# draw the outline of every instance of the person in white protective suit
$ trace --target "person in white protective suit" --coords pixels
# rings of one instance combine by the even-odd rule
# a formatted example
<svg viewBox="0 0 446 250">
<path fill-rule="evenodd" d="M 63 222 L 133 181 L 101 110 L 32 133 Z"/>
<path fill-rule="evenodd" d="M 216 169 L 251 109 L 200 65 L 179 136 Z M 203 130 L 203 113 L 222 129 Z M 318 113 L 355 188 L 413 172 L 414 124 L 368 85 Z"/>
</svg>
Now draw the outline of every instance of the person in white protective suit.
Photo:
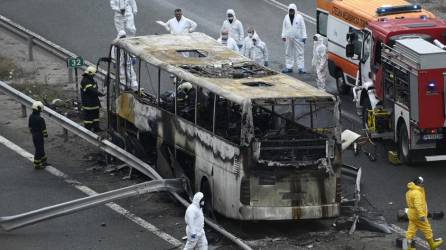
<svg viewBox="0 0 446 250">
<path fill-rule="evenodd" d="M 281 71 L 284 73 L 289 73 L 293 72 L 293 67 L 296 62 L 298 68 L 298 72 L 301 74 L 305 73 L 304 60 L 304 46 L 307 38 L 305 22 L 303 17 L 297 12 L 297 8 L 295 4 L 290 4 L 288 8 L 288 14 L 284 16 L 281 39 L 285 42 L 285 68 Z"/>
<path fill-rule="evenodd" d="M 120 60 L 119 64 L 120 72 L 120 79 L 122 83 L 128 82 L 130 83 L 130 87 L 133 91 L 137 91 L 138 89 L 138 83 L 136 73 L 135 73 L 133 65 L 136 61 L 136 59 L 127 54 L 127 61 L 123 50 L 120 50 Z M 126 37 L 126 31 L 122 30 L 118 32 L 118 35 L 116 39 L 121 39 Z M 116 62 L 117 58 L 117 51 L 116 47 L 113 47 L 112 52 L 112 57 Z M 127 82 L 126 80 L 127 77 Z"/>
<path fill-rule="evenodd" d="M 187 242 L 183 250 L 191 250 L 195 249 L 202 250 L 208 250 L 208 244 L 204 229 L 204 215 L 202 209 L 204 206 L 204 196 L 202 192 L 197 192 L 194 196 L 192 202 L 187 209 L 185 214 L 186 230 L 187 238 Z"/>
<path fill-rule="evenodd" d="M 176 9 L 175 12 L 175 17 L 162 24 L 165 28 L 168 31 L 172 34 L 181 34 L 192 33 L 197 27 L 197 23 L 188 18 L 184 17 L 182 14 L 182 10 L 180 9 Z"/>
<path fill-rule="evenodd" d="M 229 37 L 233 38 L 236 42 L 239 49 L 243 48 L 242 47 L 243 42 L 244 38 L 244 31 L 242 23 L 236 18 L 235 11 L 232 9 L 228 9 L 226 12 L 227 18 L 223 23 L 221 29 L 222 30 L 227 30 L 229 33 Z"/>
<path fill-rule="evenodd" d="M 268 66 L 268 52 L 266 44 L 260 39 L 258 35 L 252 27 L 251 26 L 248 30 L 248 35 L 244 40 L 243 46 L 242 49 L 242 55 L 243 55 L 253 60 L 259 64 L 261 65 Z"/>
<path fill-rule="evenodd" d="M 219 43 L 226 46 L 230 49 L 234 50 L 235 52 L 239 52 L 239 48 L 235 40 L 229 36 L 229 32 L 227 30 L 223 30 L 222 32 L 221 30 L 221 35 L 219 39 L 216 41 Z"/>
<path fill-rule="evenodd" d="M 114 13 L 114 21 L 115 27 L 117 32 L 124 30 L 128 36 L 133 36 L 136 34 L 136 29 L 134 21 L 134 17 L 137 12 L 137 6 L 135 0 L 110 0 L 110 5 Z"/>
<path fill-rule="evenodd" d="M 317 83 L 317 87 L 320 89 L 325 91 L 326 87 L 326 79 L 328 70 L 327 63 L 327 52 L 326 39 L 322 36 L 318 34 L 317 34 L 313 36 L 314 43 L 313 46 L 313 54 L 312 65 L 316 73 L 317 77 L 316 81 Z"/>
</svg>

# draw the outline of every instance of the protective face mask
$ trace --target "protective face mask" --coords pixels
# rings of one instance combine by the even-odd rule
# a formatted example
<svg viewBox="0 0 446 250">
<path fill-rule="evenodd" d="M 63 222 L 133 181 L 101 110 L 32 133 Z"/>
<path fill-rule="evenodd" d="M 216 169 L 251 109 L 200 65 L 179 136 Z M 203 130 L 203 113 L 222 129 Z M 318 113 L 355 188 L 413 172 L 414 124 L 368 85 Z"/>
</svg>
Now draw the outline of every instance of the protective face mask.
<svg viewBox="0 0 446 250">
<path fill-rule="evenodd" d="M 203 208 L 205 203 L 204 204 L 204 200 L 203 200 L 201 201 L 200 202 L 200 208 Z"/>
<path fill-rule="evenodd" d="M 232 22 L 234 18 L 232 17 L 228 17 L 228 21 L 231 22 Z"/>
<path fill-rule="evenodd" d="M 252 38 L 253 37 L 253 33 L 248 33 L 249 38 Z"/>
</svg>

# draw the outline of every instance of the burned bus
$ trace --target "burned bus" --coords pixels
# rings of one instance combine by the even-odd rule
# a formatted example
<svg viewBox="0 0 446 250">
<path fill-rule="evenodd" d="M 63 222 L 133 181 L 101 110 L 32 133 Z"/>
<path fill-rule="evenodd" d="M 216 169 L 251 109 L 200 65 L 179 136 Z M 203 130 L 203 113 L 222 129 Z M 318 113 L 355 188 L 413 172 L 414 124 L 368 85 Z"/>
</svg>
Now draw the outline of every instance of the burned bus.
<svg viewBox="0 0 446 250">
<path fill-rule="evenodd" d="M 193 192 L 200 191 L 204 193 L 209 208 L 226 217 L 241 220 L 291 220 L 335 217 L 339 214 L 341 156 L 338 100 L 334 96 L 291 77 L 262 66 L 217 43 L 213 38 L 201 33 L 193 33 L 182 35 L 157 35 L 115 39 L 110 49 L 108 72 L 109 77 L 107 97 L 108 128 L 115 142 L 142 159 L 151 160 L 163 177 L 186 177 Z M 138 86 L 136 90 L 132 82 L 136 79 Z"/>
</svg>

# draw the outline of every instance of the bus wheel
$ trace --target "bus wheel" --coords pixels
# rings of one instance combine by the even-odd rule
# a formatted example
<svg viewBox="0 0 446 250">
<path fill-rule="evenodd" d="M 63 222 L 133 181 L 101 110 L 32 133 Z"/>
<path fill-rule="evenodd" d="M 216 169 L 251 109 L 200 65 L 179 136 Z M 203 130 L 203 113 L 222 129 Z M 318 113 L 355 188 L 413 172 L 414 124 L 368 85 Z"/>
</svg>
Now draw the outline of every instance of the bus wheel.
<svg viewBox="0 0 446 250">
<path fill-rule="evenodd" d="M 400 161 L 406 164 L 412 164 L 411 153 L 409 149 L 409 142 L 407 129 L 404 123 L 403 123 L 399 125 L 398 134 L 398 154 Z"/>
<path fill-rule="evenodd" d="M 370 101 L 368 97 L 366 97 L 362 105 L 362 125 L 364 129 L 368 129 L 368 110 L 372 109 L 371 108 L 371 104 Z"/>
<path fill-rule="evenodd" d="M 206 178 L 204 178 L 201 185 L 201 192 L 203 193 L 205 201 L 205 207 L 203 208 L 205 216 L 212 219 L 212 220 L 216 220 L 216 218 L 213 210 L 212 197 L 212 193 L 211 188 L 209 182 Z"/>
<path fill-rule="evenodd" d="M 344 95 L 348 93 L 349 91 L 349 86 L 346 84 L 344 74 L 340 71 L 339 70 L 337 71 L 336 84 L 339 96 L 340 95 Z"/>
</svg>

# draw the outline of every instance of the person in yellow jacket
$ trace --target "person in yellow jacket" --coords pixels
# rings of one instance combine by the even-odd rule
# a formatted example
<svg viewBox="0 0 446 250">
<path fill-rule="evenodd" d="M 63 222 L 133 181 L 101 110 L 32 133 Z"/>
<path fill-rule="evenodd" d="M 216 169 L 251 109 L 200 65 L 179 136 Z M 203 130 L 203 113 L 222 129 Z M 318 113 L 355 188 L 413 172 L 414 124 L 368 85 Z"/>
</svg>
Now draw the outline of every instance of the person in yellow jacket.
<svg viewBox="0 0 446 250">
<path fill-rule="evenodd" d="M 408 250 L 415 250 L 412 240 L 416 235 L 417 230 L 422 231 L 429 245 L 432 250 L 437 248 L 443 244 L 443 239 L 436 239 L 434 240 L 431 226 L 427 218 L 428 214 L 427 204 L 423 178 L 421 176 L 416 178 L 411 182 L 407 184 L 408 191 L 406 192 L 407 212 L 408 217 L 409 221 L 408 229 L 406 235 L 408 246 Z"/>
</svg>

